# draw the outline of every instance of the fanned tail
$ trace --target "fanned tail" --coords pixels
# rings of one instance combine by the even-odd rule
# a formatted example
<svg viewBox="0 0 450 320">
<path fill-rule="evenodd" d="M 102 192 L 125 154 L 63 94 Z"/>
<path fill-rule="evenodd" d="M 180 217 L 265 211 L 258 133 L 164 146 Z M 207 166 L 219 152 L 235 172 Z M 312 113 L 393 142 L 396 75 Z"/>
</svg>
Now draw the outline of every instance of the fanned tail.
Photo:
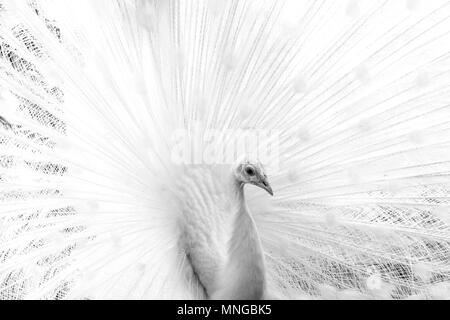
<svg viewBox="0 0 450 320">
<path fill-rule="evenodd" d="M 268 173 L 275 195 L 270 201 L 264 194 L 249 188 L 249 200 L 266 255 L 270 291 L 277 298 L 442 298 L 450 296 L 450 217 L 449 213 L 450 125 L 450 4 L 442 0 L 416 7 L 409 1 L 348 1 L 346 6 L 334 1 L 174 1 L 81 1 L 76 4 L 60 1 L 0 1 L 0 145 L 1 151 L 0 166 L 0 298 L 195 298 L 201 296 L 184 273 L 185 258 L 177 246 L 176 207 L 172 186 L 178 167 L 173 163 L 171 137 L 180 128 L 192 136 L 213 131 L 274 132 L 266 141 L 277 148 L 266 160 L 274 165 Z"/>
</svg>

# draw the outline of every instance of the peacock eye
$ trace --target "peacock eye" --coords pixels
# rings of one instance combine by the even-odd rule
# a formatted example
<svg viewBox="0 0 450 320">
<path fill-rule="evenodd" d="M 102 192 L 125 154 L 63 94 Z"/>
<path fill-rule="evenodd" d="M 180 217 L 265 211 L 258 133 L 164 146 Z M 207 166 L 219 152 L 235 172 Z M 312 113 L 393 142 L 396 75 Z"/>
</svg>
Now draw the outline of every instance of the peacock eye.
<svg viewBox="0 0 450 320">
<path fill-rule="evenodd" d="M 253 168 L 249 167 L 248 166 L 245 170 L 246 174 L 250 176 L 254 176 L 255 174 L 255 170 Z"/>
</svg>

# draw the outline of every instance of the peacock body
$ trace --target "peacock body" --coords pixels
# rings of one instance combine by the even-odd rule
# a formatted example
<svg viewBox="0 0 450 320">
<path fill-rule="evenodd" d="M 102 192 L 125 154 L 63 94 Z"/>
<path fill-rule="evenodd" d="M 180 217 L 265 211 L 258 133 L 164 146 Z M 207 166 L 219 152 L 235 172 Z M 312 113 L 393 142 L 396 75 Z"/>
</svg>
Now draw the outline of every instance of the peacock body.
<svg viewBox="0 0 450 320">
<path fill-rule="evenodd" d="M 361 1 L 139 0 L 64 1 L 60 0 L 0 0 L 0 299 L 197 299 L 201 298 L 358 299 L 437 299 L 450 297 L 450 5 L 449 1 Z M 245 143 L 253 134 L 268 152 L 260 154 Z M 228 156 L 241 142 L 244 152 Z M 205 144 L 211 157 L 205 158 Z"/>
</svg>

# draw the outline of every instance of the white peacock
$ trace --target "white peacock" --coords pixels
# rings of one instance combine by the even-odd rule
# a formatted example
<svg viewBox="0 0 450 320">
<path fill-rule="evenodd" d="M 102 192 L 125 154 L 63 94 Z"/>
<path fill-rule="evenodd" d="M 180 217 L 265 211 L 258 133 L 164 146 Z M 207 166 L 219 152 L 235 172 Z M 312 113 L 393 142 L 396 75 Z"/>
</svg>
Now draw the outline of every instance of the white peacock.
<svg viewBox="0 0 450 320">
<path fill-rule="evenodd" d="M 0 299 L 165 298 L 280 299 L 421 299 L 450 297 L 450 89 L 450 3 L 446 1 L 306 1 L 118 0 L 78 1 L 0 0 Z M 172 158 L 174 131 L 183 130 L 188 138 L 200 129 L 200 138 L 211 132 L 278 132 L 272 143 L 278 150 L 265 159 L 248 157 L 232 163 L 175 163 Z M 211 144 L 220 150 L 221 143 Z"/>
</svg>

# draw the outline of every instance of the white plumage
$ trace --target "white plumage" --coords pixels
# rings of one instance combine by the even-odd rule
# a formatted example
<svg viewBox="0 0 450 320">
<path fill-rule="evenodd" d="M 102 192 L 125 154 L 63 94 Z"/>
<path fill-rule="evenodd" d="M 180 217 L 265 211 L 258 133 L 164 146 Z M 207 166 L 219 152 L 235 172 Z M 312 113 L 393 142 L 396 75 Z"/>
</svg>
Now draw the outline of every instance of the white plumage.
<svg viewBox="0 0 450 320">
<path fill-rule="evenodd" d="M 446 1 L 324 1 L 116 0 L 81 1 L 45 0 L 0 0 L 0 299 L 192 298 L 383 299 L 450 298 L 450 106 L 450 3 Z M 190 142 L 184 150 L 195 163 L 181 164 L 174 160 L 175 137 L 192 141 L 213 131 L 223 134 L 233 132 L 240 142 L 245 132 L 272 132 L 276 134 L 263 140 L 277 149 L 262 161 L 275 196 L 249 185 L 236 197 L 233 181 L 258 184 L 236 174 L 236 163 L 212 164 L 199 163 L 200 149 Z M 220 150 L 221 141 L 211 145 Z"/>
</svg>

